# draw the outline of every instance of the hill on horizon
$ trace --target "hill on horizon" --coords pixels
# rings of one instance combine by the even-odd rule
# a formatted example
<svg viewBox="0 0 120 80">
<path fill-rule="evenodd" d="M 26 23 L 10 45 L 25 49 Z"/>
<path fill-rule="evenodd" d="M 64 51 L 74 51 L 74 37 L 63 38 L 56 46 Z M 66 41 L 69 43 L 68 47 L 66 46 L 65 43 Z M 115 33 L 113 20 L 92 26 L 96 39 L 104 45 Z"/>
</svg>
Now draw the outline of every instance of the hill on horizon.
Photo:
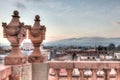
<svg viewBox="0 0 120 80">
<path fill-rule="evenodd" d="M 84 37 L 80 38 L 72 38 L 64 39 L 56 41 L 47 42 L 43 42 L 43 45 L 48 46 L 59 46 L 57 47 L 62 46 L 91 46 L 92 47 L 101 45 L 102 46 L 107 46 L 111 43 L 115 44 L 115 46 L 116 46 L 120 45 L 120 37 L 112 38 L 98 37 Z M 0 43 L 0 46 L 10 46 L 10 43 Z"/>
<path fill-rule="evenodd" d="M 64 39 L 56 41 L 46 42 L 42 43 L 46 46 L 92 46 L 92 47 L 101 45 L 102 46 L 107 46 L 111 43 L 115 44 L 116 46 L 120 45 L 120 37 L 115 38 L 111 38 L 99 37 L 84 37 L 80 38 L 72 38 Z"/>
</svg>

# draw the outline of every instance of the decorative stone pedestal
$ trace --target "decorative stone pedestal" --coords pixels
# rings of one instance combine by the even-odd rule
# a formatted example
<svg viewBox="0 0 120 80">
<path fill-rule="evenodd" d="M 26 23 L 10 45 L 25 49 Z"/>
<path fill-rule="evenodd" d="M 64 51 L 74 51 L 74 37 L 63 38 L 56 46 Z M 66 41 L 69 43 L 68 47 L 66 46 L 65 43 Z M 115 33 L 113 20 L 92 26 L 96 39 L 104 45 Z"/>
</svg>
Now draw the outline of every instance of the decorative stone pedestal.
<svg viewBox="0 0 120 80">
<path fill-rule="evenodd" d="M 24 64 L 26 62 L 26 58 L 24 57 L 7 57 L 9 56 L 5 57 L 5 65 L 13 65 L 20 64 Z"/>
<path fill-rule="evenodd" d="M 32 66 L 29 62 L 29 64 L 15 65 L 12 66 L 12 75 L 10 76 L 10 80 L 32 80 Z"/>
<path fill-rule="evenodd" d="M 19 12 L 18 11 L 14 11 L 13 13 L 11 22 L 7 25 L 7 23 L 2 23 L 3 29 L 3 34 L 4 38 L 7 38 L 9 42 L 10 42 L 12 47 L 12 52 L 11 50 L 10 54 L 8 54 L 5 58 L 5 64 L 8 65 L 13 65 L 24 64 L 26 62 L 26 58 L 25 57 L 21 52 L 19 48 L 20 43 L 26 38 L 26 31 L 27 29 L 25 25 L 23 24 L 25 23 L 21 23 L 19 20 L 20 16 L 19 18 Z"/>
<path fill-rule="evenodd" d="M 39 47 L 40 47 L 40 44 L 34 44 L 35 49 L 34 50 L 30 56 L 29 55 L 28 61 L 32 63 L 37 62 L 43 62 L 44 60 L 44 56 L 42 55 Z"/>
<path fill-rule="evenodd" d="M 35 22 L 33 26 L 34 27 L 30 27 L 28 28 L 29 30 L 29 38 L 33 44 L 34 48 L 34 50 L 30 56 L 28 57 L 28 61 L 31 63 L 37 62 L 38 63 L 39 62 L 40 63 L 44 61 L 44 57 L 41 52 L 40 50 L 40 46 L 42 42 L 45 38 L 45 35 L 46 27 L 42 25 L 40 25 L 40 19 L 39 15 L 36 15 L 35 18 Z"/>
<path fill-rule="evenodd" d="M 10 53 L 5 57 L 5 64 L 8 65 L 13 65 L 11 66 L 12 68 L 12 72 L 9 80 L 38 80 L 40 79 L 43 80 L 48 80 L 47 77 L 48 77 L 47 73 L 48 75 L 47 69 L 48 69 L 46 65 L 46 64 L 41 63 L 41 62 L 45 61 L 44 60 L 44 56 L 41 53 L 40 49 L 40 45 L 45 38 L 46 27 L 44 25 L 40 25 L 40 19 L 39 15 L 36 15 L 35 18 L 35 22 L 33 26 L 34 27 L 29 27 L 23 23 L 22 24 L 19 20 L 20 16 L 19 18 L 19 12 L 15 10 L 13 13 L 11 22 L 7 25 L 7 23 L 2 23 L 3 29 L 3 35 L 5 39 L 6 37 L 11 44 L 12 48 L 12 49 Z M 26 34 L 28 28 L 29 30 L 29 37 L 31 41 L 32 42 L 34 47 L 34 51 L 32 53 L 29 57 L 28 61 L 32 63 L 33 63 L 33 74 L 32 73 L 32 67 L 30 63 L 26 63 L 27 59 L 22 53 L 19 48 L 20 44 L 26 37 Z M 34 64 L 34 62 L 38 62 L 40 63 L 42 64 Z M 4 80 L 8 80 L 7 76 L 6 78 L 2 79 Z M 1 80 L 1 74 L 0 76 L 0 80 Z M 33 77 L 33 79 L 32 79 L 32 75 Z M 2 76 L 4 76 L 3 74 Z"/>
<path fill-rule="evenodd" d="M 33 63 L 32 66 L 32 80 L 48 80 L 48 70 L 49 72 L 48 64 L 44 63 Z"/>
<path fill-rule="evenodd" d="M 0 80 L 9 80 L 9 76 L 10 76 L 12 72 L 11 71 L 11 66 L 5 65 L 1 65 L 0 63 Z"/>
<path fill-rule="evenodd" d="M 12 45 L 12 52 L 11 50 L 10 54 L 8 54 L 5 58 L 5 64 L 8 65 L 14 65 L 18 64 L 16 65 L 23 64 L 25 63 L 27 59 L 21 52 L 17 44 L 16 45 Z"/>
<path fill-rule="evenodd" d="M 39 62 L 37 63 L 42 62 L 44 61 L 44 57 L 39 55 L 30 55 L 28 61 L 31 63 Z"/>
</svg>

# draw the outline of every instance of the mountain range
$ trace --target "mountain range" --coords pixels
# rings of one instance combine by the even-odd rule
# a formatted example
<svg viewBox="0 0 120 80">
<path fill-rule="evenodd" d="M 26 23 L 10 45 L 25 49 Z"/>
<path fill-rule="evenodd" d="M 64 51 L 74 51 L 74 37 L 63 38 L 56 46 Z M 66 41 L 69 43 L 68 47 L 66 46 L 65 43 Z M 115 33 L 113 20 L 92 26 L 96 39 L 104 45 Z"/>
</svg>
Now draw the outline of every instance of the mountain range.
<svg viewBox="0 0 120 80">
<path fill-rule="evenodd" d="M 92 47 L 96 46 L 100 46 L 99 45 L 103 46 L 107 46 L 111 43 L 115 44 L 115 46 L 116 46 L 120 45 L 120 38 L 112 38 L 98 37 L 85 37 L 81 38 L 74 38 L 64 39 L 56 41 L 46 42 L 43 44 L 46 46 L 94 46 Z"/>
<path fill-rule="evenodd" d="M 72 38 L 64 39 L 56 41 L 44 42 L 43 44 L 46 46 L 59 46 L 57 47 L 62 46 L 92 46 L 92 47 L 101 45 L 102 46 L 107 46 L 111 43 L 115 44 L 115 46 L 116 46 L 120 45 L 120 37 L 115 38 L 111 38 L 99 37 L 84 37 L 80 38 Z M 0 46 L 10 46 L 10 43 L 0 43 Z"/>
</svg>

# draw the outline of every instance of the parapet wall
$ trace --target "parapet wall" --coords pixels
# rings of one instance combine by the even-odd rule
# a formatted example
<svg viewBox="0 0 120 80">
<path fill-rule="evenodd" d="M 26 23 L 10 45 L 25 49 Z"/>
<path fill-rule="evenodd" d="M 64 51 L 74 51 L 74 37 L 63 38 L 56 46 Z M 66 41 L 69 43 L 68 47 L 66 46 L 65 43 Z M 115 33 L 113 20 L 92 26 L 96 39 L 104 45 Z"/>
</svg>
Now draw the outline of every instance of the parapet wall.
<svg viewBox="0 0 120 80">
<path fill-rule="evenodd" d="M 32 80 L 32 66 L 29 62 L 29 64 L 17 65 L 8 66 L 6 65 L 0 65 L 0 80 Z"/>
</svg>

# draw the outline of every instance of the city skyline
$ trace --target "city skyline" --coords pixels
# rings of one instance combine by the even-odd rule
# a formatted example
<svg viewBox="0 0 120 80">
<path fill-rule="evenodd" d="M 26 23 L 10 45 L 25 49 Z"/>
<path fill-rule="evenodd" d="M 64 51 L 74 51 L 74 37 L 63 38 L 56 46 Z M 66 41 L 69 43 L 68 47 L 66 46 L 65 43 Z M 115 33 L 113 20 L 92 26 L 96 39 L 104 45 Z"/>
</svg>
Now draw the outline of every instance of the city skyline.
<svg viewBox="0 0 120 80">
<path fill-rule="evenodd" d="M 78 0 L 20 0 L 22 1 L 14 0 L 1 0 L 0 5 L 0 13 L 1 11 L 0 18 L 2 19 L 0 19 L 1 27 L 3 22 L 5 22 L 9 23 L 12 17 L 10 16 L 12 15 L 14 10 L 18 10 L 19 12 L 20 17 L 20 21 L 25 23 L 27 25 L 33 25 L 34 23 L 34 16 L 38 14 L 39 15 L 40 15 L 41 20 L 41 24 L 46 26 L 47 30 L 46 35 L 46 41 L 52 41 L 69 38 L 89 37 L 120 37 L 120 4 L 119 6 L 120 0 Z M 2 27 L 0 28 L 0 38 L 1 42 L 7 40 L 2 38 Z"/>
</svg>

